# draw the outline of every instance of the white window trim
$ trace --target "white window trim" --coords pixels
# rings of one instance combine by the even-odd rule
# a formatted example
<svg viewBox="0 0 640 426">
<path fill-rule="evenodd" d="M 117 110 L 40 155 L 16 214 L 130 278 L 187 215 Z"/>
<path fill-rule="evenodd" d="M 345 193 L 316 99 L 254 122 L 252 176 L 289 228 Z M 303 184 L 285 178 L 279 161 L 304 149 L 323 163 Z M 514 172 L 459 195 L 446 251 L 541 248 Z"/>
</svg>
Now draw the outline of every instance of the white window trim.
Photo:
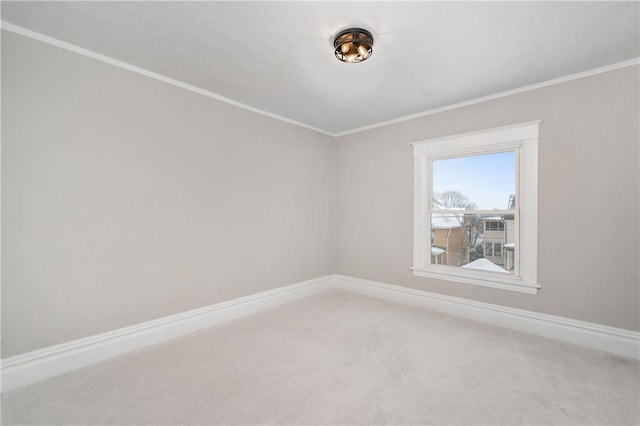
<svg viewBox="0 0 640 426">
<path fill-rule="evenodd" d="M 474 132 L 427 140 L 413 142 L 414 154 L 414 255 L 412 271 L 414 275 L 513 291 L 535 295 L 540 287 L 537 280 L 538 150 L 539 126 L 542 120 L 538 120 Z M 469 270 L 441 265 L 432 265 L 426 263 L 427 243 L 426 233 L 429 229 L 425 222 L 425 215 L 428 210 L 427 204 L 431 187 L 429 168 L 429 160 L 450 156 L 460 156 L 482 154 L 509 149 L 519 149 L 518 163 L 519 232 L 515 239 L 519 243 L 520 263 L 519 276 L 501 276 L 495 273 Z"/>
</svg>

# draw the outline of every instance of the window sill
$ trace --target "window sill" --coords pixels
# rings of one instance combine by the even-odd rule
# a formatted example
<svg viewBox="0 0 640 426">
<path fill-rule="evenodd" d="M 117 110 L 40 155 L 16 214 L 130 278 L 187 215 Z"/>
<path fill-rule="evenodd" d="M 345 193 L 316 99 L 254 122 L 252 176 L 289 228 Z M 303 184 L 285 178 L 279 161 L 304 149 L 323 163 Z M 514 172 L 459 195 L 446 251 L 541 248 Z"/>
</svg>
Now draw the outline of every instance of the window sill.
<svg viewBox="0 0 640 426">
<path fill-rule="evenodd" d="M 423 267 L 412 267 L 413 275 L 417 276 L 437 279 L 450 281 L 505 290 L 529 294 L 536 295 L 538 290 L 541 286 L 536 283 L 525 283 L 517 278 L 503 278 L 491 276 L 485 276 L 478 274 L 457 274 L 446 271 L 428 269 Z"/>
</svg>

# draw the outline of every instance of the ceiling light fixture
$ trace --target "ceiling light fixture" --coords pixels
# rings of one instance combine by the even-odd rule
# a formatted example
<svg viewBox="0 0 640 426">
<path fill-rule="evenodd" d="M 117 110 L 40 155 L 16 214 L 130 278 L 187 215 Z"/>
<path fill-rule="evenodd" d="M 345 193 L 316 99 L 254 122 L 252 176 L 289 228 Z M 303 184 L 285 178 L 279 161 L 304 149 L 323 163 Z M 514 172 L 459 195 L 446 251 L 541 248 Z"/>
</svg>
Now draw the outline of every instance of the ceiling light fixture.
<svg viewBox="0 0 640 426">
<path fill-rule="evenodd" d="M 335 55 L 340 61 L 350 63 L 356 63 L 361 62 L 369 58 L 372 54 L 373 38 L 372 34 L 368 31 L 360 28 L 351 28 L 342 31 L 335 36 L 334 43 Z"/>
</svg>

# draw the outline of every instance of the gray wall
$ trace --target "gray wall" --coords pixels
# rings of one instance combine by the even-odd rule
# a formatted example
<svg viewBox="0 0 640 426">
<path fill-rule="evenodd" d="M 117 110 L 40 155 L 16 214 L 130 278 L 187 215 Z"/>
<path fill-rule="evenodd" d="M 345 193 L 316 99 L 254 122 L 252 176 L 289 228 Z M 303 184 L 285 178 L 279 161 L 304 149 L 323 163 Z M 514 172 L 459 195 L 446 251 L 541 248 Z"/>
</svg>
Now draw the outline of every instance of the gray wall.
<svg viewBox="0 0 640 426">
<path fill-rule="evenodd" d="M 338 148 L 338 273 L 413 288 L 635 330 L 639 329 L 639 163 L 639 69 L 635 66 L 375 129 L 340 138 Z M 412 259 L 413 155 L 409 142 L 528 121 L 542 119 L 539 154 L 539 256 L 538 275 L 542 290 L 534 296 L 412 276 L 410 269 Z"/>
<path fill-rule="evenodd" d="M 630 329 L 639 330 L 639 282 L 638 67 L 633 67 L 351 135 L 336 140 L 256 114 L 5 31 L 2 36 L 2 351 L 5 357 L 335 272 L 358 277 Z M 413 162 L 411 141 L 505 125 L 542 118 L 540 150 L 539 280 L 544 288 L 535 296 L 411 276 Z"/>
<path fill-rule="evenodd" d="M 334 272 L 335 139 L 244 110 L 100 62 L 4 31 L 2 42 L 2 357 L 8 356 L 328 274 Z"/>
</svg>

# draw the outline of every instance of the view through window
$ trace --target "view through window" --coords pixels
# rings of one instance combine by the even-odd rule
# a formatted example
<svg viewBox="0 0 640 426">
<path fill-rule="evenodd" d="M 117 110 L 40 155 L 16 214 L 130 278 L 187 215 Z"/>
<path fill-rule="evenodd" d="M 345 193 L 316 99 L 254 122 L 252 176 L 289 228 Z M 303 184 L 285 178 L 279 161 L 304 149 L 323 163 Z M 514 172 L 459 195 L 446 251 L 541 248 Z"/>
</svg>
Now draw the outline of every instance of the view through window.
<svg viewBox="0 0 640 426">
<path fill-rule="evenodd" d="M 427 264 L 444 265 L 505 274 L 517 274 L 517 169 L 517 150 L 431 160 L 431 189 L 430 194 L 431 208 L 428 213 L 430 223 L 431 235 L 429 259 L 425 259 Z"/>
</svg>

